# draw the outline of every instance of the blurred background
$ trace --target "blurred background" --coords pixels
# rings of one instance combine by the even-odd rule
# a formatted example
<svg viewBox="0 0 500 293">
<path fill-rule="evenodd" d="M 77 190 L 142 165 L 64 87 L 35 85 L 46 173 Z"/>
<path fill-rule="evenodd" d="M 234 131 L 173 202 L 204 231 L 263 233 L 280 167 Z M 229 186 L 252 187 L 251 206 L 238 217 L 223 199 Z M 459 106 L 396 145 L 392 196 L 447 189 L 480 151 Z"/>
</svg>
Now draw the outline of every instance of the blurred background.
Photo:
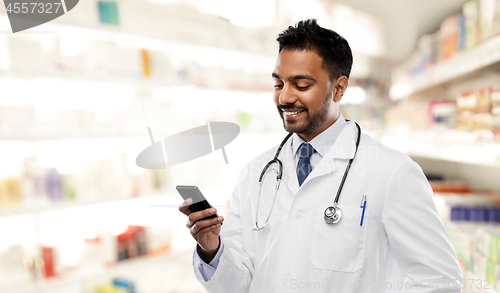
<svg viewBox="0 0 500 293">
<path fill-rule="evenodd" d="M 307 0 L 210 0 L 82 0 L 72 11 L 48 23 L 13 35 L 5 9 L 0 9 L 0 292 L 32 293 L 205 292 L 194 276 L 191 261 L 195 243 L 185 226 L 186 218 L 177 210 L 182 200 L 174 188 L 177 184 L 198 185 L 210 202 L 224 216 L 240 169 L 252 159 L 280 142 L 285 133 L 273 102 L 273 81 L 271 77 L 278 51 L 277 35 L 287 27 L 305 18 L 316 18 L 321 25 L 336 31 L 347 39 L 354 53 L 354 63 L 348 89 L 341 103 L 344 117 L 358 121 L 364 131 L 387 146 L 406 153 L 422 167 L 435 192 L 434 199 L 452 241 L 466 279 L 480 279 L 491 284 L 488 292 L 500 292 L 500 285 L 493 289 L 500 276 L 499 256 L 500 230 L 500 0 L 407 0 Z M 160 170 L 144 170 L 135 164 L 136 156 L 151 144 L 148 126 L 155 141 L 211 121 L 223 121 L 237 123 L 241 129 L 239 136 L 225 148 L 229 164 L 225 164 L 221 150 L 195 160 Z M 467 282 L 465 292 L 483 291 L 485 286 Z"/>
</svg>

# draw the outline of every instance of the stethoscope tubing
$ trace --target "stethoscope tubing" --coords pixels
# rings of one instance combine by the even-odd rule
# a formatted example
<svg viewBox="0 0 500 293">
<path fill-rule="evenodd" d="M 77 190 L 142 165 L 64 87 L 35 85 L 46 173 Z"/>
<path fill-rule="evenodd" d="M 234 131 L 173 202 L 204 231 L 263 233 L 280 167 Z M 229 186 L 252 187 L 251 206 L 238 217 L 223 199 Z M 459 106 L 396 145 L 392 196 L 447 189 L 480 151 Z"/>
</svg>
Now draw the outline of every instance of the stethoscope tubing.
<svg viewBox="0 0 500 293">
<path fill-rule="evenodd" d="M 293 133 L 289 132 L 285 138 L 283 140 L 279 146 L 277 150 L 273 159 L 267 163 L 265 167 L 263 169 L 259 177 L 259 183 L 260 185 L 262 183 L 262 179 L 265 173 L 269 167 L 271 165 L 274 163 L 278 163 L 279 167 L 277 178 L 280 182 L 281 181 L 283 168 L 282 163 L 278 158 L 279 154 L 280 154 L 281 150 L 286 142 Z"/>
<path fill-rule="evenodd" d="M 357 128 L 358 132 L 355 151 L 353 158 L 349 160 L 348 164 L 345 171 L 335 198 L 334 201 L 333 206 L 335 207 L 337 204 L 346 179 L 353 161 L 356 156 L 360 140 L 361 134 L 361 130 L 359 126 L 356 122 L 354 122 Z"/>
</svg>

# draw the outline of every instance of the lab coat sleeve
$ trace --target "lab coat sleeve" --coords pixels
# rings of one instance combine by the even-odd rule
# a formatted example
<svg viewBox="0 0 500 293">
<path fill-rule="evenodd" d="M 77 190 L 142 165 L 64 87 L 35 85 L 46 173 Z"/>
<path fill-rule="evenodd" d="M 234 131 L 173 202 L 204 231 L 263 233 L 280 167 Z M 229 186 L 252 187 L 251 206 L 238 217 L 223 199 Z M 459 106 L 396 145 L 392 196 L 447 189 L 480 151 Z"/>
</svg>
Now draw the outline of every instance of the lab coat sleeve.
<svg viewBox="0 0 500 293">
<path fill-rule="evenodd" d="M 203 278 L 204 281 L 208 281 L 212 278 L 214 273 L 218 266 L 219 261 L 224 248 L 222 242 L 217 253 L 209 264 L 201 259 L 201 253 L 199 245 L 197 245 L 193 257 L 193 264 L 194 268 L 198 268 L 198 270 L 195 269 L 195 274 L 197 278 Z"/>
<path fill-rule="evenodd" d="M 219 262 L 211 278 L 206 282 L 201 274 L 196 273 L 197 267 L 194 258 L 195 274 L 198 280 L 207 291 L 211 293 L 222 293 L 247 292 L 253 275 L 253 262 L 245 250 L 243 243 L 243 238 L 241 218 L 241 206 L 240 200 L 248 182 L 246 175 L 248 172 L 248 165 L 240 175 L 239 182 L 234 189 L 231 200 L 229 213 L 226 215 L 224 223 L 221 229 L 220 239 L 223 250 L 220 256 Z"/>
<path fill-rule="evenodd" d="M 433 192 L 427 180 L 420 167 L 408 157 L 403 157 L 394 164 L 393 173 L 388 176 L 389 181 L 382 214 L 382 220 L 391 248 L 403 274 L 415 282 L 406 292 L 444 292 L 455 293 L 462 292 L 460 284 L 462 280 L 462 275 L 457 258 L 446 230 L 439 216 L 433 201 Z"/>
</svg>

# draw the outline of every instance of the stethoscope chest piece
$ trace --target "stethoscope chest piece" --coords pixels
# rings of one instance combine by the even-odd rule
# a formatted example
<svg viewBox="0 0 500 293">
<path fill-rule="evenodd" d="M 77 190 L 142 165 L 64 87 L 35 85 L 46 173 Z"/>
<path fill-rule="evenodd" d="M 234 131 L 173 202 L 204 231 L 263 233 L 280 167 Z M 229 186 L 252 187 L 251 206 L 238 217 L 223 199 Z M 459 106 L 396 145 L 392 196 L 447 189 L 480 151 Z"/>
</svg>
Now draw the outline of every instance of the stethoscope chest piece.
<svg viewBox="0 0 500 293">
<path fill-rule="evenodd" d="M 342 216 L 342 210 L 338 207 L 337 207 L 330 206 L 325 209 L 324 216 L 326 223 L 330 224 L 334 224 L 339 222 Z"/>
</svg>

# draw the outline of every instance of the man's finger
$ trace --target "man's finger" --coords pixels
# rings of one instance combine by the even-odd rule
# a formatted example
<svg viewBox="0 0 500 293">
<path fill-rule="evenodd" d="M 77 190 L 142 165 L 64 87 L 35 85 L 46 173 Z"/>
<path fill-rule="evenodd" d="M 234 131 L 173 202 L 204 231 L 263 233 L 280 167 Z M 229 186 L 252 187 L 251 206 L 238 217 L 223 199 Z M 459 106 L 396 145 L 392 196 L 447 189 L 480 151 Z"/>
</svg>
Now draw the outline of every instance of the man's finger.
<svg viewBox="0 0 500 293">
<path fill-rule="evenodd" d="M 214 208 L 210 208 L 201 211 L 195 212 L 190 213 L 188 216 L 187 222 L 186 224 L 187 228 L 191 228 L 196 222 L 211 215 L 216 214 L 217 210 Z"/>
<path fill-rule="evenodd" d="M 217 223 L 217 224 L 212 225 L 199 230 L 197 234 L 208 233 L 216 229 L 221 227 L 221 223 Z"/>
<path fill-rule="evenodd" d="M 188 200 L 183 201 L 183 202 L 179 207 L 179 211 L 180 211 L 186 215 L 189 215 L 191 213 L 189 209 L 189 207 L 192 203 L 192 199 L 190 198 L 186 199 Z"/>
<path fill-rule="evenodd" d="M 197 221 L 191 226 L 190 231 L 191 229 L 191 234 L 194 236 L 199 233 L 199 232 L 205 228 L 213 225 L 217 225 L 217 224 L 222 222 L 223 221 L 223 217 L 219 216 L 220 217 L 217 217 L 209 219 Z"/>
</svg>

